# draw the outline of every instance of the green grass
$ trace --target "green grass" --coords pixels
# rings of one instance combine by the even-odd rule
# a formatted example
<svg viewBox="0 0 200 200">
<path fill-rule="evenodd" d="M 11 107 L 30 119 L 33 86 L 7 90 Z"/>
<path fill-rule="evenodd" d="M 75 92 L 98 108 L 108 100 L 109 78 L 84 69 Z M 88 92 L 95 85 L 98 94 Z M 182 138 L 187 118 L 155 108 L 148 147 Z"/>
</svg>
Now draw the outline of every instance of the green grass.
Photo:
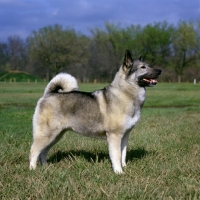
<svg viewBox="0 0 200 200">
<path fill-rule="evenodd" d="M 48 158 L 49 165 L 45 167 L 39 165 L 35 171 L 28 171 L 29 164 L 28 157 L 30 148 L 32 141 L 32 117 L 37 100 L 43 93 L 45 86 L 44 84 L 0 83 L 0 199 L 95 199 L 200 199 L 200 84 L 194 85 L 185 83 L 181 84 L 163 83 L 158 84 L 156 87 L 147 89 L 147 96 L 140 121 L 132 132 L 129 142 L 127 160 L 127 166 L 124 170 L 126 174 L 120 175 L 115 175 L 112 170 L 108 154 L 107 145 L 106 141 L 87 138 L 78 135 L 71 132 L 67 132 L 63 139 L 50 151 Z M 105 84 L 81 84 L 80 90 L 91 91 L 105 86 Z"/>
</svg>

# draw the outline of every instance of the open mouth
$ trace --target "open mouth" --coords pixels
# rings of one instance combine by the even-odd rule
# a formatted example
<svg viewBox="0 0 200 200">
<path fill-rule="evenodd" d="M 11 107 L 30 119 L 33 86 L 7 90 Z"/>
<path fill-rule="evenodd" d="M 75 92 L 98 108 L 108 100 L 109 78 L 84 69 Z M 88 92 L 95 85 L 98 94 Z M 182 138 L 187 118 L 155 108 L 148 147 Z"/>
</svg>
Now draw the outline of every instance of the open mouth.
<svg viewBox="0 0 200 200">
<path fill-rule="evenodd" d="M 157 80 L 155 79 L 147 79 L 143 78 L 142 80 L 150 84 L 156 85 L 157 84 Z"/>
<path fill-rule="evenodd" d="M 139 85 L 142 86 L 155 86 L 157 84 L 157 80 L 155 79 L 151 79 L 143 78 L 139 81 Z"/>
<path fill-rule="evenodd" d="M 155 86 L 157 83 L 157 79 L 161 73 L 162 71 L 159 69 L 154 69 L 153 72 L 150 73 L 140 77 L 138 82 L 139 86 L 143 87 L 150 86 L 148 87 Z"/>
</svg>

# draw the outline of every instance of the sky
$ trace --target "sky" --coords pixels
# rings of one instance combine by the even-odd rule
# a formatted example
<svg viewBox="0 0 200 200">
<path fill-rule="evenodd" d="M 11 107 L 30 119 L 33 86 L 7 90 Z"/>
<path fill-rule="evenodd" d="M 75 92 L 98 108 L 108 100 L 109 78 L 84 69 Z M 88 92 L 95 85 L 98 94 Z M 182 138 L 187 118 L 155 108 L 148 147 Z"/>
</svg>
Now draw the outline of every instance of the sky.
<svg viewBox="0 0 200 200">
<path fill-rule="evenodd" d="M 24 39 L 30 35 L 32 31 L 36 31 L 46 26 L 57 24 L 62 25 L 63 28 L 72 28 L 79 32 L 90 36 L 90 29 L 98 27 L 99 28 L 104 28 L 105 21 L 110 23 L 119 24 L 124 27 L 131 25 L 131 24 L 136 25 L 140 24 L 142 26 L 156 22 L 163 22 L 164 20 L 172 24 L 177 25 L 180 20 L 193 21 L 200 19 L 200 0 L 0 0 L 0 41 L 5 41 L 10 36 L 17 35 Z"/>
</svg>

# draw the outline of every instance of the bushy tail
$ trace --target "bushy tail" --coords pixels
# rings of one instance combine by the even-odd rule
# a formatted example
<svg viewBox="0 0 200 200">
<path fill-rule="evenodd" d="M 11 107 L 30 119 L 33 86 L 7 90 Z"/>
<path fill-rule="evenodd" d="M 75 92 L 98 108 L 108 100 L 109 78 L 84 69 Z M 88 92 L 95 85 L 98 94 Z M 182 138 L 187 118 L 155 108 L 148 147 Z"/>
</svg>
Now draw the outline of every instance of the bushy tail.
<svg viewBox="0 0 200 200">
<path fill-rule="evenodd" d="M 49 82 L 49 83 L 46 87 L 44 93 L 44 95 L 51 93 L 60 93 L 69 92 L 74 90 L 78 90 L 78 85 L 77 81 L 74 77 L 69 74 L 65 73 L 61 73 L 57 75 Z"/>
</svg>

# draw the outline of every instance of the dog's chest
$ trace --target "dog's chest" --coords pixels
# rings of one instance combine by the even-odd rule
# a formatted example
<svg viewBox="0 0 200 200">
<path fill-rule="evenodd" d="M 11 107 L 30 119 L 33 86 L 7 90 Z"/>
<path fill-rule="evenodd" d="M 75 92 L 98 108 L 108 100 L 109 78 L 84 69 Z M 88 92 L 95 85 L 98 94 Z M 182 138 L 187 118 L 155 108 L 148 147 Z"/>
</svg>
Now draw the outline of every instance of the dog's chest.
<svg viewBox="0 0 200 200">
<path fill-rule="evenodd" d="M 145 100 L 146 93 L 146 89 L 144 88 L 140 88 L 140 90 L 138 92 L 138 100 L 141 106 L 142 104 L 143 106 L 143 104 Z"/>
<path fill-rule="evenodd" d="M 125 131 L 128 130 L 132 129 L 136 124 L 140 118 L 140 110 L 138 110 L 133 117 L 129 116 L 126 117 L 125 127 Z"/>
<path fill-rule="evenodd" d="M 132 114 L 130 116 L 130 114 L 126 116 L 125 123 L 125 130 L 128 130 L 133 128 L 136 124 L 140 118 L 140 114 L 141 108 L 143 105 L 145 98 L 145 88 L 141 88 L 138 93 L 138 95 L 136 99 L 135 100 L 132 110 Z"/>
</svg>

